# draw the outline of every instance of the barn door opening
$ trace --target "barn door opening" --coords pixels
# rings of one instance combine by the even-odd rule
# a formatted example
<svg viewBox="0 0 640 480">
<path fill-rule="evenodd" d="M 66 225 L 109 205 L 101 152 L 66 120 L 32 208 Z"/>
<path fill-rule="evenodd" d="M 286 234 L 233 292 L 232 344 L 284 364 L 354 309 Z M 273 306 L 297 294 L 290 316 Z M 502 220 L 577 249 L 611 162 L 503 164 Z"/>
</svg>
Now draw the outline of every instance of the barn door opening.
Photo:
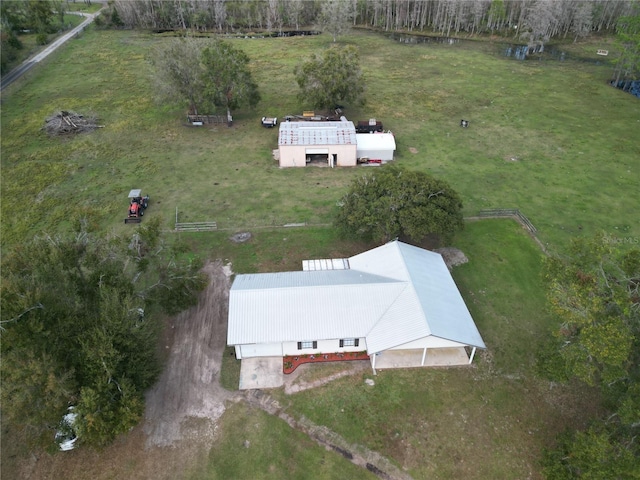
<svg viewBox="0 0 640 480">
<path fill-rule="evenodd" d="M 307 148 L 305 153 L 306 155 L 306 163 L 313 165 L 329 165 L 330 161 L 329 149 L 323 148 Z"/>
</svg>

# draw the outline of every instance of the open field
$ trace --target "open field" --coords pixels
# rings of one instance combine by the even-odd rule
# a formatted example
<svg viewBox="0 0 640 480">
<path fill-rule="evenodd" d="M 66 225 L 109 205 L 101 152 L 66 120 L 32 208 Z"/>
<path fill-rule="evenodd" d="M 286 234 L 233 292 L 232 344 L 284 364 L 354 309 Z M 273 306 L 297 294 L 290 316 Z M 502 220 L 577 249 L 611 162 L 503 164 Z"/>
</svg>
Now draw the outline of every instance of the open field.
<svg viewBox="0 0 640 480">
<path fill-rule="evenodd" d="M 255 111 L 235 112 L 235 127 L 184 128 L 183 108 L 155 104 L 145 56 L 153 44 L 168 40 L 143 32 L 89 30 L 5 92 L 2 101 L 1 217 L 3 250 L 40 231 L 62 231 L 84 217 L 95 230 L 123 232 L 128 190 L 141 187 L 152 196 L 148 215 L 159 216 L 170 229 L 178 206 L 181 221 L 215 220 L 225 231 L 171 236 L 193 254 L 231 262 L 236 273 L 299 269 L 301 259 L 349 256 L 371 246 L 339 240 L 330 228 L 262 229 L 258 227 L 297 222 L 329 224 L 335 203 L 362 169 L 278 169 L 271 157 L 278 131 L 261 128 L 259 118 L 297 113 L 308 108 L 296 100 L 293 67 L 302 58 L 331 44 L 328 36 L 230 40 L 249 54 L 264 99 Z M 596 42 L 567 46 L 571 53 L 594 61 L 516 61 L 500 56 L 501 47 L 491 43 L 401 45 L 376 34 L 358 32 L 343 40 L 359 47 L 368 87 L 367 106 L 345 110 L 349 119 L 377 118 L 396 134 L 398 163 L 445 178 L 463 197 L 467 217 L 486 207 L 520 208 L 538 228 L 541 240 L 553 250 L 562 251 L 571 237 L 603 230 L 617 238 L 640 238 L 638 186 L 640 182 L 640 101 L 606 85 L 612 65 L 595 63 Z M 275 392 L 291 416 L 303 415 L 392 459 L 416 478 L 540 478 L 540 453 L 564 427 L 579 427 L 600 409 L 596 395 L 577 386 L 552 385 L 534 377 L 534 354 L 553 322 L 545 312 L 544 289 L 540 279 L 541 251 L 513 220 L 471 221 L 453 242 L 471 261 L 455 269 L 454 276 L 489 348 L 468 369 L 381 371 L 372 390 L 364 385 L 362 375 L 343 378 L 323 387 L 289 396 Z M 291 469 L 302 479 L 309 468 L 320 468 L 326 478 L 352 465 L 291 433 L 280 421 L 236 405 L 223 416 L 212 452 L 145 450 L 140 427 L 101 452 L 79 450 L 64 456 L 43 454 L 29 466 L 34 478 L 51 478 L 51 472 L 63 472 L 67 478 L 278 478 Z M 104 129 L 74 138 L 47 138 L 40 130 L 46 116 L 61 109 L 96 113 Z M 3 473 L 29 455 L 19 442 L 7 443 L 3 428 Z M 245 244 L 232 244 L 227 238 L 236 230 L 250 231 L 254 237 Z M 244 459 L 243 440 L 249 440 L 260 455 Z M 225 385 L 234 385 L 235 364 L 223 376 Z M 458 127 L 461 117 L 472 121 L 469 130 Z M 269 459 L 262 452 L 269 446 L 275 453 Z"/>
<path fill-rule="evenodd" d="M 152 196 L 149 214 L 161 216 L 167 227 L 172 227 L 177 206 L 181 221 L 216 220 L 221 228 L 239 229 L 296 222 L 330 223 L 335 202 L 361 169 L 278 169 L 270 151 L 277 147 L 277 130 L 260 128 L 259 117 L 298 113 L 308 108 L 296 100 L 293 67 L 302 58 L 331 44 L 326 36 L 230 40 L 249 54 L 264 99 L 255 111 L 235 112 L 235 127 L 185 128 L 182 108 L 155 104 L 146 57 L 151 46 L 167 39 L 142 32 L 89 31 L 2 96 L 2 202 L 3 248 L 37 231 L 62 229 L 84 216 L 98 229 L 122 229 L 129 188 L 140 187 Z M 358 46 L 367 80 L 367 105 L 356 109 L 347 105 L 346 116 L 354 120 L 376 117 L 397 135 L 397 162 L 445 178 L 462 196 L 467 216 L 487 207 L 520 208 L 539 229 L 541 240 L 560 250 L 570 237 L 601 229 L 614 236 L 640 238 L 637 189 L 640 176 L 640 141 L 634 133 L 640 125 L 640 101 L 607 85 L 612 65 L 583 61 L 518 61 L 502 57 L 500 45 L 471 42 L 459 45 L 403 45 L 373 33 L 355 33 L 344 41 Z M 105 129 L 74 138 L 48 138 L 39 131 L 46 117 L 60 108 L 96 113 Z M 589 48 L 570 46 L 579 55 L 595 57 L 596 41 Z M 460 118 L 470 119 L 471 127 L 463 130 L 458 125 Z"/>
</svg>

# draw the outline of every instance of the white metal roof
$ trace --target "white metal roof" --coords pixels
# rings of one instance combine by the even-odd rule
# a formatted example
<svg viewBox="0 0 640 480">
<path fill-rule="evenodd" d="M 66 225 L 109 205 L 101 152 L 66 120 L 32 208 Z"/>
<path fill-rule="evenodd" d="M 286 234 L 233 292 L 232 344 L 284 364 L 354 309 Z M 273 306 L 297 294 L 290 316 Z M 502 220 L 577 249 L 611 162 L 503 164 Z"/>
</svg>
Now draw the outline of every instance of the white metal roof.
<svg viewBox="0 0 640 480">
<path fill-rule="evenodd" d="M 396 149 L 395 136 L 391 133 L 366 133 L 362 134 L 356 134 L 357 146 L 358 151 L 369 150 L 390 150 L 395 151 Z"/>
<path fill-rule="evenodd" d="M 368 353 L 374 353 L 431 335 L 484 349 L 484 343 L 470 314 L 440 254 L 395 241 L 350 258 L 348 270 L 327 270 L 238 275 L 230 291 L 229 320 L 227 344 L 232 345 L 292 341 L 349 338 L 366 338 Z"/>
<path fill-rule="evenodd" d="M 307 260 L 303 260 L 302 264 L 303 268 L 303 271 L 328 270 L 340 270 L 349 269 L 348 259 L 344 258 L 338 259 L 323 259 Z"/>
<path fill-rule="evenodd" d="M 302 122 L 281 122 L 279 130 L 279 138 L 278 142 L 279 146 L 295 145 L 299 146 L 314 145 L 357 145 L 355 126 L 352 121 Z"/>
<path fill-rule="evenodd" d="M 413 289 L 411 298 L 406 298 L 387 313 L 378 323 L 375 330 L 367 339 L 367 345 L 370 351 L 376 352 L 430 335 L 478 347 L 485 348 L 484 342 L 444 261 L 440 254 L 409 245 L 398 241 L 394 241 L 349 259 L 351 268 L 364 272 L 378 274 L 382 272 L 389 277 L 410 282 Z M 414 313 L 409 316 L 408 310 Z M 402 339 L 406 341 L 395 342 Z"/>
</svg>

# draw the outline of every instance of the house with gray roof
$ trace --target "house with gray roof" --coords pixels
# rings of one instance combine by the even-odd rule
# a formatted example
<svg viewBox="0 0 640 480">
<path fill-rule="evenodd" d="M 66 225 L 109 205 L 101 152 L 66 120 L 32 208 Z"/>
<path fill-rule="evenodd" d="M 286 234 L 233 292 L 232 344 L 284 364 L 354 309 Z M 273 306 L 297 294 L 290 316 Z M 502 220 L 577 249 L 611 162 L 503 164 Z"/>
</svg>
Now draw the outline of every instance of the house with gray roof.
<svg viewBox="0 0 640 480">
<path fill-rule="evenodd" d="M 390 368 L 471 364 L 477 348 L 486 348 L 478 329 L 441 255 L 398 241 L 392 242 L 346 259 L 312 260 L 303 262 L 303 271 L 238 275 L 230 289 L 227 344 L 234 347 L 237 359 L 357 352 L 366 352 L 369 356 L 373 370 Z"/>
</svg>

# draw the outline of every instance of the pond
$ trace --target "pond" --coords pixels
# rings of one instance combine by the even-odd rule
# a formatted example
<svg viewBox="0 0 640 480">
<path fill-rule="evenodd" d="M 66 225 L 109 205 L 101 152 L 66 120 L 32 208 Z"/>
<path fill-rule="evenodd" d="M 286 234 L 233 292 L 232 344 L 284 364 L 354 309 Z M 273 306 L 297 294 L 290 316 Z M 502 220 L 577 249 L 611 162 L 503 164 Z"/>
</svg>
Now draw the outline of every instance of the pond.
<svg viewBox="0 0 640 480">
<path fill-rule="evenodd" d="M 598 58 L 590 58 L 571 56 L 565 51 L 556 47 L 547 47 L 540 45 L 530 47 L 527 45 L 508 43 L 494 43 L 478 42 L 458 38 L 435 36 L 430 36 L 402 33 L 383 33 L 386 37 L 398 42 L 409 45 L 429 44 L 450 45 L 467 46 L 471 44 L 478 45 L 482 43 L 491 48 L 490 52 L 497 55 L 503 56 L 520 61 L 528 60 L 543 61 L 558 61 L 563 62 L 567 60 L 573 60 L 591 63 L 598 65 L 604 63 L 602 59 Z"/>
<path fill-rule="evenodd" d="M 628 80 L 622 80 L 617 82 L 614 81 L 610 82 L 611 86 L 615 87 L 633 95 L 640 98 L 640 80 L 634 80 L 636 81 Z"/>
</svg>

